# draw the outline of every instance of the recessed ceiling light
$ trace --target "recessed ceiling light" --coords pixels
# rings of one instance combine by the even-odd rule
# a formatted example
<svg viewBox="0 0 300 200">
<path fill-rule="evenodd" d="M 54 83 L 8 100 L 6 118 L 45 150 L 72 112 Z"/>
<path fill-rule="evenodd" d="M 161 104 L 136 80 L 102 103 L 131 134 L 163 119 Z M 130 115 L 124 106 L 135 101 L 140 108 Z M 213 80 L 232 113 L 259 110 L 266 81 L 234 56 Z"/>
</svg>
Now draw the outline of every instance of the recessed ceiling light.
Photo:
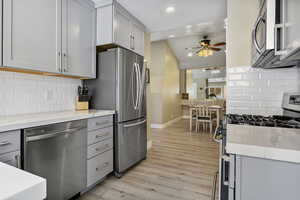
<svg viewBox="0 0 300 200">
<path fill-rule="evenodd" d="M 186 30 L 186 34 L 191 34 L 192 32 L 192 30 L 188 29 Z"/>
<path fill-rule="evenodd" d="M 188 57 L 192 57 L 193 55 L 193 53 L 191 51 L 189 54 L 188 52 Z"/>
<path fill-rule="evenodd" d="M 187 25 L 186 28 L 189 29 L 193 27 L 192 25 Z"/>
<path fill-rule="evenodd" d="M 171 13 L 175 12 L 175 7 L 171 6 L 170 6 L 168 7 L 167 7 L 165 11 L 167 12 L 165 13 Z"/>
<path fill-rule="evenodd" d="M 169 35 L 169 38 L 174 38 L 176 36 L 174 35 Z"/>
</svg>

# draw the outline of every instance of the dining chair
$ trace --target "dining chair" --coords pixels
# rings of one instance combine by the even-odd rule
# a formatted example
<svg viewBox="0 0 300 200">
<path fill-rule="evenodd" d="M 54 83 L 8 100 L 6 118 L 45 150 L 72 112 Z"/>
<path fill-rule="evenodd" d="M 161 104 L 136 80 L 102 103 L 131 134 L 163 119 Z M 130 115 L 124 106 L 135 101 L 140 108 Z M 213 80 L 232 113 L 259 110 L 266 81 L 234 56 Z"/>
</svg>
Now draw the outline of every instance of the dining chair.
<svg viewBox="0 0 300 200">
<path fill-rule="evenodd" d="M 203 126 L 203 130 L 207 130 L 207 125 L 209 125 L 210 131 L 211 134 L 213 131 L 213 123 L 216 123 L 217 121 L 217 117 L 210 111 L 208 106 L 207 105 L 203 105 L 198 107 L 196 113 L 197 113 L 196 126 L 196 132 L 199 132 L 200 130 L 200 124 L 204 125 Z"/>
<path fill-rule="evenodd" d="M 197 110 L 196 107 L 198 106 L 198 102 L 195 100 L 190 100 L 189 105 L 189 111 L 190 127 L 190 131 L 194 130 L 193 129 L 193 123 L 194 121 L 196 126 L 197 113 L 196 115 Z"/>
</svg>

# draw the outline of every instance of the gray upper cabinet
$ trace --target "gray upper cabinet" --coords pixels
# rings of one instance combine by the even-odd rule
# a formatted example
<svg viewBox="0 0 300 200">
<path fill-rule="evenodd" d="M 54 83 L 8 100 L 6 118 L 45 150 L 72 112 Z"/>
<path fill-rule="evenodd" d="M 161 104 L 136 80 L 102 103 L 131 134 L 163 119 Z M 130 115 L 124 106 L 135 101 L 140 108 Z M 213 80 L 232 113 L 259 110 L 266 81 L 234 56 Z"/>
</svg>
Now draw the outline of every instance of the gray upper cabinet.
<svg viewBox="0 0 300 200">
<path fill-rule="evenodd" d="M 87 78 L 95 78 L 96 46 L 96 11 L 94 4 L 91 0 L 28 0 L 24 1 L 20 0 L 3 0 L 3 66 L 7 67 L 61 74 Z"/>
<path fill-rule="evenodd" d="M 277 41 L 277 54 L 281 56 L 281 60 L 300 60 L 300 34 L 299 36 L 300 28 L 300 22 L 298 13 L 300 9 L 300 4 L 299 0 L 276 0 L 278 8 L 280 11 L 276 17 L 276 28 L 275 33 Z"/>
<path fill-rule="evenodd" d="M 144 38 L 145 26 L 134 17 L 126 10 L 119 4 L 115 1 L 110 1 L 108 4 L 106 0 L 105 3 L 98 5 L 97 12 L 97 45 L 100 46 L 114 44 L 123 47 L 143 56 L 144 54 Z"/>
<path fill-rule="evenodd" d="M 119 9 L 116 9 L 114 15 L 115 15 L 114 22 L 114 35 L 115 41 L 113 42 L 123 47 L 128 49 L 132 48 L 131 37 L 131 19 Z"/>
<path fill-rule="evenodd" d="M 2 19 L 3 15 L 2 12 L 3 8 L 2 10 L 3 6 L 3 1 L 0 1 L 0 17 L 1 15 L 0 20 L 0 37 L 1 39 L 2 37 Z M 1 67 L 3 63 L 2 58 L 2 47 L 1 49 L 2 45 L 2 40 L 0 39 L 0 65 Z"/>
<path fill-rule="evenodd" d="M 24 1 L 20 0 L 3 0 L 3 65 L 7 67 L 14 67 L 24 69 L 34 70 L 46 72 L 59 72 L 60 62 L 61 34 L 61 0 L 28 0 Z"/>
<path fill-rule="evenodd" d="M 136 52 L 141 55 L 144 55 L 144 32 L 142 27 L 137 23 L 132 22 L 131 24 L 132 34 L 132 46 L 131 48 Z"/>
<path fill-rule="evenodd" d="M 89 0 L 65 0 L 65 3 L 63 7 L 63 31 L 62 56 L 62 70 L 64 74 L 69 75 L 75 76 L 95 78 L 96 76 L 96 10 L 94 4 Z"/>
</svg>

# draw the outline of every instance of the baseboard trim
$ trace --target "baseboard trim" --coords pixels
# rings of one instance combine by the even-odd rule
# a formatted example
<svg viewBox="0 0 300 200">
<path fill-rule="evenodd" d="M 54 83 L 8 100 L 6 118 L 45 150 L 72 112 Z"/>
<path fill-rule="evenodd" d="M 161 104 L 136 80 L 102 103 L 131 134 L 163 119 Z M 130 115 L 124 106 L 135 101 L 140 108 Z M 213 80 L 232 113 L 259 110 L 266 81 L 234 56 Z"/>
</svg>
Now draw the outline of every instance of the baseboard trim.
<svg viewBox="0 0 300 200">
<path fill-rule="evenodd" d="M 150 140 L 151 141 L 147 141 L 147 150 L 150 150 L 152 147 L 152 141 Z"/>
<path fill-rule="evenodd" d="M 160 124 L 151 124 L 151 128 L 158 129 L 162 129 L 167 127 L 174 123 L 175 123 L 181 120 L 182 118 L 182 116 L 179 117 L 174 119 L 167 122 L 168 123 Z"/>
</svg>

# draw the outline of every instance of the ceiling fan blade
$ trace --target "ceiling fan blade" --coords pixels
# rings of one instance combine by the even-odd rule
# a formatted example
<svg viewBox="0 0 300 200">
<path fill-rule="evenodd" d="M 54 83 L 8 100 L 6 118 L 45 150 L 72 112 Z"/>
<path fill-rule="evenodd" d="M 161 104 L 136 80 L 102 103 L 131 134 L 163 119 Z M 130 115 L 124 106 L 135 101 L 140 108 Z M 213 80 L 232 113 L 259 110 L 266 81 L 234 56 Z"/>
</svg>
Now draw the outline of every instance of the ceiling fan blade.
<svg viewBox="0 0 300 200">
<path fill-rule="evenodd" d="M 214 51 L 219 51 L 223 49 L 218 48 L 210 47 L 210 49 Z"/>
<path fill-rule="evenodd" d="M 222 46 L 226 45 L 226 42 L 221 42 L 219 43 L 218 43 L 211 45 L 216 47 L 217 46 Z"/>
<path fill-rule="evenodd" d="M 188 50 L 192 50 L 202 48 L 200 47 L 191 47 L 187 48 L 184 49 Z"/>
</svg>

